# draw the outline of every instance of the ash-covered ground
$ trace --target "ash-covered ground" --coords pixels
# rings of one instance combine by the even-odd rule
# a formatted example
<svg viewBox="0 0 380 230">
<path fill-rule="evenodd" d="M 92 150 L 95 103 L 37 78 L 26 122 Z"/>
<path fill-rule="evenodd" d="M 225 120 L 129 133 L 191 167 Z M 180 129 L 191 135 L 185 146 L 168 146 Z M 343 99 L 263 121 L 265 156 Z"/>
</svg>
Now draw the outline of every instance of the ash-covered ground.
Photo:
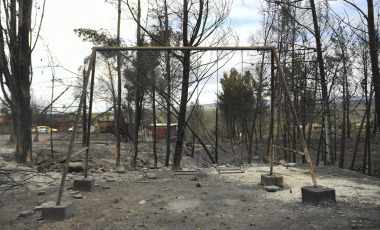
<svg viewBox="0 0 380 230">
<path fill-rule="evenodd" d="M 54 143 L 54 160 L 50 156 L 51 152 L 49 142 L 33 143 L 34 165 L 30 167 L 18 165 L 12 160 L 13 146 L 1 141 L 0 173 L 0 229 L 362 229 L 380 229 L 380 179 L 363 175 L 333 166 L 329 167 L 320 166 L 315 168 L 318 185 L 336 189 L 336 202 L 317 205 L 302 203 L 301 196 L 301 187 L 312 185 L 309 169 L 303 164 L 277 164 L 274 168 L 274 172 L 283 176 L 284 187 L 275 192 L 268 192 L 260 185 L 261 175 L 269 173 L 269 164 L 256 162 L 252 164 L 238 164 L 240 157 L 236 148 L 234 157 L 229 153 L 221 151 L 221 165 L 212 165 L 201 148 L 197 148 L 194 157 L 183 155 L 182 166 L 187 173 L 175 172 L 163 166 L 166 151 L 163 143 L 158 145 L 159 169 L 151 169 L 153 162 L 153 152 L 150 143 L 141 143 L 138 159 L 138 170 L 133 171 L 129 169 L 131 156 L 131 143 L 123 143 L 121 162 L 124 169 L 115 167 L 115 145 L 111 142 L 91 144 L 89 167 L 89 176 L 95 178 L 95 188 L 93 192 L 77 192 L 72 189 L 74 179 L 83 177 L 84 154 L 74 158 L 66 180 L 63 201 L 73 202 L 75 207 L 74 215 L 65 221 L 52 221 L 41 219 L 41 213 L 35 207 L 48 201 L 56 201 L 68 144 L 63 141 Z M 219 174 L 220 169 L 224 170 L 229 169 L 226 173 Z M 76 144 L 74 152 L 82 147 Z"/>
</svg>

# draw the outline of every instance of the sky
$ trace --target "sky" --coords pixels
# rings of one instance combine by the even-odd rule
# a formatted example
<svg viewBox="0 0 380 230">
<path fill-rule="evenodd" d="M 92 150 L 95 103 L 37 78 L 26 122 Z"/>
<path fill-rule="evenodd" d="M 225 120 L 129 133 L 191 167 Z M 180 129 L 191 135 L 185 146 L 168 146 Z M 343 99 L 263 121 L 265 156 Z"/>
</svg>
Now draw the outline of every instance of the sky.
<svg viewBox="0 0 380 230">
<path fill-rule="evenodd" d="M 102 0 L 50 0 L 46 2 L 44 17 L 40 34 L 42 39 L 38 41 L 36 48 L 33 52 L 32 56 L 33 64 L 33 73 L 32 92 L 35 102 L 46 105 L 50 103 L 52 94 L 52 77 L 62 80 L 56 82 L 53 94 L 56 98 L 67 86 L 72 84 L 80 73 L 79 67 L 83 65 L 83 59 L 91 54 L 92 43 L 84 42 L 76 36 L 73 30 L 77 28 L 84 28 L 99 29 L 104 28 L 116 35 L 117 21 L 117 9 L 112 5 Z M 260 26 L 260 16 L 259 12 L 261 1 L 257 0 L 240 0 L 234 1 L 230 17 L 230 19 L 235 28 L 235 32 L 239 35 L 239 46 L 249 46 L 248 38 L 251 34 L 256 32 Z M 121 37 L 127 44 L 133 46 L 134 42 L 136 27 L 125 10 L 122 14 L 121 29 Z M 206 84 L 200 98 L 201 104 L 215 103 L 216 99 L 216 76 L 213 76 L 211 80 Z M 70 90 L 56 102 L 54 106 L 57 107 L 69 106 L 73 102 L 72 91 Z M 225 69 L 232 67 L 238 66 L 241 61 L 239 52 Z M 105 107 L 104 103 L 96 103 L 94 109 L 96 111 L 104 111 Z M 42 9 L 43 0 L 38 0 L 36 6 Z M 332 3 L 337 7 L 341 4 L 341 0 Z M 67 111 L 74 111 L 74 107 Z M 219 73 L 219 78 L 223 73 Z"/>
<path fill-rule="evenodd" d="M 32 92 L 35 101 L 46 105 L 50 103 L 52 92 L 52 80 L 53 74 L 55 79 L 62 79 L 61 83 L 55 80 L 54 97 L 60 94 L 68 85 L 72 84 L 80 73 L 79 68 L 83 63 L 84 58 L 91 54 L 92 43 L 84 42 L 72 31 L 77 28 L 86 28 L 97 29 L 104 28 L 116 35 L 117 21 L 117 9 L 112 5 L 102 0 L 67 0 L 63 1 L 53 0 L 46 1 L 45 12 L 40 33 L 42 40 L 38 41 L 32 57 L 34 70 L 33 73 Z M 235 1 L 230 15 L 230 19 L 235 28 L 236 33 L 239 34 L 240 46 L 249 45 L 248 38 L 252 32 L 258 29 L 259 13 L 259 1 Z M 127 12 L 123 12 L 121 24 L 121 38 L 129 45 L 134 45 L 134 41 L 136 28 Z M 210 81 L 205 87 L 200 100 L 202 104 L 214 103 L 216 99 L 215 93 L 216 89 L 216 78 Z M 72 93 L 68 93 L 55 103 L 55 107 L 69 106 L 72 102 Z M 95 105 L 95 110 L 103 110 L 104 105 Z M 43 0 L 39 0 L 39 3 L 35 6 L 42 8 Z"/>
</svg>

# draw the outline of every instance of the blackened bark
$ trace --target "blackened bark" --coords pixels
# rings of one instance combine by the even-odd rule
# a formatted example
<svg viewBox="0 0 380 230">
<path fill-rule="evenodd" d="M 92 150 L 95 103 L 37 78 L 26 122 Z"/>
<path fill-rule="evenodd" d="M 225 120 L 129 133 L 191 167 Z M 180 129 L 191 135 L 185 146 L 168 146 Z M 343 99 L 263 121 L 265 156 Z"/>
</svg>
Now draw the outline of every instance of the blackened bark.
<svg viewBox="0 0 380 230">
<path fill-rule="evenodd" d="M 365 154 L 367 155 L 368 159 L 367 163 L 368 171 L 368 175 L 371 176 L 371 153 L 370 142 L 371 138 L 370 131 L 371 133 L 370 120 L 370 113 L 367 113 L 366 118 L 367 123 L 366 126 L 366 149 Z M 364 173 L 365 171 L 365 160 L 363 165 Z M 371 100 L 368 100 L 368 104 L 369 102 Z"/>
<path fill-rule="evenodd" d="M 134 170 L 136 168 L 136 164 L 138 152 L 138 134 L 141 120 L 142 112 L 142 106 L 143 96 L 144 92 L 142 88 L 141 78 L 142 72 L 142 55 L 141 51 L 138 51 L 137 54 L 136 78 L 135 80 L 137 86 L 135 90 L 135 117 L 134 122 L 135 120 L 133 144 L 132 161 L 131 166 Z M 137 26 L 137 46 L 141 46 L 143 45 L 143 41 L 141 35 L 141 30 L 139 26 Z M 140 0 L 138 0 L 138 14 L 137 18 L 138 22 L 138 25 L 140 25 L 141 13 L 141 9 Z"/>
<path fill-rule="evenodd" d="M 369 43 L 370 55 L 371 59 L 372 75 L 374 84 L 375 98 L 375 108 L 377 115 L 377 120 L 378 118 L 377 124 L 380 125 L 380 115 L 379 117 L 380 111 L 380 76 L 378 62 L 378 53 L 377 48 L 378 50 L 377 38 L 375 26 L 374 15 L 374 11 L 373 0 L 369 0 L 367 1 L 368 7 L 368 27 Z"/>
<path fill-rule="evenodd" d="M 330 147 L 331 139 L 330 135 L 331 133 L 329 109 L 329 99 L 327 89 L 327 85 L 324 67 L 324 63 L 323 59 L 322 50 L 321 38 L 316 11 L 314 0 L 310 0 L 311 9 L 313 18 L 314 29 L 314 33 L 316 42 L 317 54 L 317 58 L 319 66 L 321 80 L 322 94 L 323 112 L 322 110 L 323 121 L 325 132 L 326 155 L 326 163 L 329 165 L 334 164 L 333 157 L 331 150 L 331 145 Z"/>
<path fill-rule="evenodd" d="M 357 136 L 356 137 L 355 145 L 352 159 L 351 164 L 350 170 L 353 171 L 354 169 L 356 158 L 358 150 L 359 142 L 360 142 L 360 138 L 364 123 L 366 116 L 367 110 L 368 112 L 367 106 L 366 109 L 365 113 L 362 118 L 362 121 L 361 121 Z"/>
<path fill-rule="evenodd" d="M 253 120 L 252 121 L 251 130 L 247 130 L 248 132 L 248 141 L 249 139 L 248 146 L 248 164 L 251 164 L 253 159 L 253 138 L 254 130 L 256 125 L 257 109 L 257 105 L 256 108 Z"/>
<path fill-rule="evenodd" d="M 10 105 L 12 113 L 13 132 L 15 141 L 15 158 L 17 162 L 24 163 L 30 162 L 32 159 L 31 116 L 30 99 L 30 84 L 29 80 L 31 60 L 31 53 L 29 35 L 31 28 L 31 20 L 32 0 L 25 0 L 23 1 L 19 1 L 19 12 L 18 33 L 16 36 L 16 1 L 11 1 L 11 31 L 9 31 L 11 40 L 10 57 L 11 67 L 12 73 L 7 80 L 9 80 L 8 84 L 11 94 L 11 101 Z"/>
<path fill-rule="evenodd" d="M 166 137 L 166 150 L 165 167 L 169 167 L 169 163 L 171 148 L 171 105 L 171 74 L 170 59 L 169 52 L 168 50 L 165 54 L 166 69 L 167 85 L 167 97 L 166 101 L 167 105 L 167 116 Z M 168 7 L 167 2 L 166 0 L 164 1 L 165 9 L 165 27 L 164 36 L 165 44 L 166 46 L 170 46 L 169 36 L 169 32 L 168 11 Z"/>
<path fill-rule="evenodd" d="M 182 28 L 183 46 L 186 47 L 198 46 L 216 31 L 218 27 L 222 26 L 229 12 L 229 5 L 224 5 L 224 1 L 214 1 L 217 2 L 221 2 L 222 6 L 216 13 L 215 21 L 210 22 L 212 12 L 210 8 L 215 6 L 210 4 L 210 0 L 201 0 L 197 2 L 190 2 L 187 0 L 183 0 L 182 9 L 183 7 L 182 22 Z M 190 50 L 184 50 L 182 62 L 183 66 L 182 86 L 181 91 L 180 107 L 178 115 L 178 130 L 173 164 L 172 168 L 175 170 L 180 168 L 180 164 L 182 151 L 182 146 L 184 139 L 184 133 L 186 126 L 186 111 L 187 107 L 190 69 Z M 196 20 L 190 25 L 189 21 L 189 16 Z M 200 4 L 195 10 L 195 4 Z M 191 32 L 188 31 L 190 27 Z"/>
<path fill-rule="evenodd" d="M 183 71 L 182 88 L 180 104 L 180 109 L 178 115 L 178 127 L 177 136 L 174 155 L 172 169 L 176 170 L 180 169 L 180 164 L 182 156 L 182 146 L 183 144 L 186 125 L 186 114 L 188 94 L 188 90 L 190 70 L 190 50 L 183 50 Z M 184 0 L 183 3 L 183 47 L 189 46 L 188 33 L 188 22 L 189 18 L 188 11 L 188 0 Z"/>
<path fill-rule="evenodd" d="M 155 86 L 155 82 L 156 82 L 155 78 L 155 73 L 153 70 L 153 81 L 154 83 L 152 85 L 152 104 L 153 122 L 153 148 L 154 164 L 154 168 L 157 169 L 157 165 L 158 161 L 157 156 L 157 151 L 156 147 L 157 137 L 156 116 L 156 112 L 155 95 L 156 91 Z"/>
<path fill-rule="evenodd" d="M 189 81 L 190 69 L 190 51 L 185 49 L 184 54 L 183 71 L 182 88 L 180 106 L 180 108 L 178 116 L 178 128 L 176 144 L 175 149 L 175 153 L 173 159 L 173 164 L 172 169 L 175 170 L 179 170 L 180 168 L 180 163 L 182 156 L 182 144 L 183 144 L 186 125 L 186 110 L 187 106 L 188 90 Z"/>
<path fill-rule="evenodd" d="M 346 143 L 346 124 L 347 106 L 347 102 L 348 104 L 347 97 L 347 92 L 348 88 L 346 88 L 347 75 L 347 71 L 345 49 L 346 48 L 342 47 L 343 71 L 343 81 L 342 85 L 343 91 L 343 117 L 342 122 L 341 141 L 340 152 L 339 163 L 339 167 L 342 168 L 344 167 L 344 162 Z M 348 127 L 351 124 L 347 123 Z"/>
<path fill-rule="evenodd" d="M 121 126 L 121 90 L 122 92 L 121 85 L 121 54 L 119 51 L 117 54 L 117 73 L 118 77 L 117 81 L 118 81 L 117 112 L 115 108 L 115 113 L 116 117 L 113 119 L 117 122 L 115 122 L 115 128 L 116 144 L 115 149 L 116 167 L 120 166 L 120 145 L 121 139 L 120 134 Z M 117 32 L 117 46 L 120 46 L 120 35 L 121 15 L 121 0 L 119 0 L 118 3 L 118 11 Z M 114 106 L 116 101 L 114 98 Z M 115 87 L 112 87 L 112 92 L 114 88 Z M 124 121 L 123 119 L 123 123 L 124 125 Z"/>
<path fill-rule="evenodd" d="M 166 52 L 166 57 L 165 62 L 166 60 L 167 81 L 167 117 L 166 136 L 166 150 L 165 167 L 169 167 L 169 163 L 171 148 L 171 110 L 170 106 L 171 102 L 170 103 L 171 93 L 171 83 L 170 70 L 170 66 L 169 51 Z"/>
</svg>

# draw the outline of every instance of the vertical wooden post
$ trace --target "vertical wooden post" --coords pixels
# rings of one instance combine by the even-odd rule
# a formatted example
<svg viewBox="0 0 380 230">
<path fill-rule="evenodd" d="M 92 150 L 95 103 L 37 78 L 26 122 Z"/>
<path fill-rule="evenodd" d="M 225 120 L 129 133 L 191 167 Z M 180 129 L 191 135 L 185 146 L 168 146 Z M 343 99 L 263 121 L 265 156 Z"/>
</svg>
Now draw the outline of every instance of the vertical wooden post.
<svg viewBox="0 0 380 230">
<path fill-rule="evenodd" d="M 215 144 L 215 159 L 217 165 L 218 163 L 218 127 L 219 123 L 218 122 L 219 118 L 218 109 L 218 102 L 219 84 L 219 52 L 217 51 L 217 84 L 217 96 L 216 119 L 215 136 L 216 139 Z"/>
<path fill-rule="evenodd" d="M 92 71 L 91 82 L 90 90 L 89 109 L 89 115 L 88 120 L 87 129 L 86 148 L 87 146 L 86 153 L 85 172 L 85 178 L 87 178 L 88 174 L 88 170 L 89 152 L 90 139 L 91 129 L 92 112 L 93 98 L 93 93 L 94 83 L 95 71 L 96 57 L 96 53 L 95 53 Z M 82 128 L 85 129 L 85 127 Z"/>
<path fill-rule="evenodd" d="M 83 120 L 82 129 L 82 135 L 83 133 L 82 140 L 82 145 L 83 147 L 86 146 L 86 141 L 87 137 L 86 128 L 85 128 L 87 123 L 86 118 L 87 114 L 86 116 L 86 111 L 87 107 L 86 102 L 87 93 L 86 92 L 83 108 L 83 115 L 82 122 Z M 86 70 L 84 68 L 83 73 L 83 85 L 85 82 Z"/>
<path fill-rule="evenodd" d="M 218 128 L 219 122 L 218 124 L 219 117 L 218 110 L 219 110 L 217 106 L 216 111 L 216 121 L 215 136 L 216 140 L 215 141 L 215 159 L 217 165 L 218 163 Z"/>
<path fill-rule="evenodd" d="M 53 151 L 53 129 L 52 114 L 53 110 L 54 96 L 54 87 L 55 75 L 53 72 L 52 81 L 52 93 L 51 98 L 50 115 L 50 136 L 51 158 L 55 157 L 54 156 Z"/>
<path fill-rule="evenodd" d="M 270 175 L 274 174 L 273 173 L 274 155 L 274 108 L 275 98 L 274 91 L 275 93 L 274 84 L 274 68 L 275 70 L 274 61 L 274 54 L 272 49 L 271 54 L 271 110 L 270 129 Z"/>
<path fill-rule="evenodd" d="M 83 86 L 82 93 L 77 112 L 76 117 L 74 123 L 74 128 L 72 134 L 71 133 L 70 143 L 64 167 L 64 171 L 62 175 L 60 187 L 56 204 L 57 206 L 60 205 L 64 188 L 66 178 L 68 171 L 71 155 L 74 145 L 75 137 L 78 129 L 78 125 L 81 111 L 87 88 L 88 81 L 91 68 L 93 68 L 95 63 L 95 58 L 96 50 L 94 47 L 92 53 L 90 60 L 88 71 L 86 75 L 84 84 Z"/>
<path fill-rule="evenodd" d="M 305 152 L 305 157 L 310 171 L 314 187 L 317 188 L 318 186 L 316 178 L 308 150 L 300 125 L 294 106 L 293 102 L 291 98 L 290 94 L 286 81 L 283 71 L 281 67 L 279 59 L 275 49 L 273 47 L 272 52 L 276 61 L 277 67 L 278 70 L 283 84 L 288 101 L 293 117 L 295 123 L 297 128 L 298 133 L 300 134 L 299 136 L 303 149 L 304 154 Z"/>
</svg>

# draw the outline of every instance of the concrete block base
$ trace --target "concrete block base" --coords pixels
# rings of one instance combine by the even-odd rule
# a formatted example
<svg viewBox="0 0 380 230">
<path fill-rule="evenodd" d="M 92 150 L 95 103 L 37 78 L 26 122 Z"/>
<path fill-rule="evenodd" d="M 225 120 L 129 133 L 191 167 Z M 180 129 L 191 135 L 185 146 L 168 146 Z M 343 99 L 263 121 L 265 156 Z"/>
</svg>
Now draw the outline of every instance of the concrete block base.
<svg viewBox="0 0 380 230">
<path fill-rule="evenodd" d="M 261 177 L 261 185 L 268 186 L 272 186 L 272 185 L 280 187 L 283 187 L 283 177 L 281 175 L 277 174 L 271 174 L 273 175 L 266 174 L 262 174 Z"/>
<path fill-rule="evenodd" d="M 95 182 L 96 181 L 92 178 L 78 178 L 74 180 L 74 182 L 73 189 L 78 191 L 89 192 L 93 191 Z"/>
<path fill-rule="evenodd" d="M 302 202 L 307 203 L 311 203 L 315 205 L 317 205 L 322 202 L 328 201 L 332 201 L 335 202 L 336 200 L 335 193 L 335 189 L 319 186 L 320 187 L 316 188 L 313 186 L 307 186 L 301 188 L 302 198 Z"/>
<path fill-rule="evenodd" d="M 53 220 L 57 221 L 64 220 L 69 218 L 73 215 L 74 211 L 74 206 L 72 202 L 63 202 L 59 205 L 57 206 L 55 202 L 48 202 L 50 203 L 46 205 L 42 207 L 41 206 L 42 218 L 45 220 Z"/>
</svg>

